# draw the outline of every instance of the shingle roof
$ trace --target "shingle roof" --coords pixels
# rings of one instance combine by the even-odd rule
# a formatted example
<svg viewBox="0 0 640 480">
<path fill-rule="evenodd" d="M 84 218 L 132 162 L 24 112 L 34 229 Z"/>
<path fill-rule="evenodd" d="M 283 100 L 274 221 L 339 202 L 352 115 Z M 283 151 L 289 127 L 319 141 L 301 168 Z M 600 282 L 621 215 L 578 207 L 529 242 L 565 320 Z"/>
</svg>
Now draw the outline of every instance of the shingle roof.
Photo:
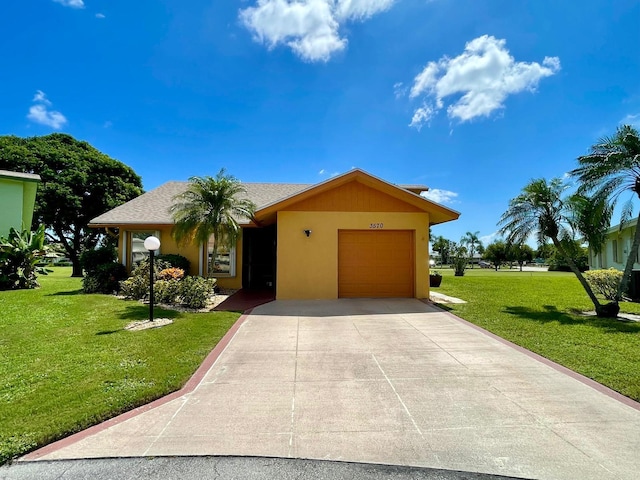
<svg viewBox="0 0 640 480">
<path fill-rule="evenodd" d="M 127 224 L 174 224 L 173 220 L 169 210 L 175 196 L 185 191 L 188 184 L 186 181 L 170 181 L 146 193 L 95 218 L 90 222 L 90 226 L 122 225 Z M 247 197 L 255 203 L 258 209 L 264 206 L 281 200 L 312 186 L 311 184 L 258 183 L 242 183 L 247 192 Z M 240 223 L 249 223 L 244 218 Z"/>
</svg>

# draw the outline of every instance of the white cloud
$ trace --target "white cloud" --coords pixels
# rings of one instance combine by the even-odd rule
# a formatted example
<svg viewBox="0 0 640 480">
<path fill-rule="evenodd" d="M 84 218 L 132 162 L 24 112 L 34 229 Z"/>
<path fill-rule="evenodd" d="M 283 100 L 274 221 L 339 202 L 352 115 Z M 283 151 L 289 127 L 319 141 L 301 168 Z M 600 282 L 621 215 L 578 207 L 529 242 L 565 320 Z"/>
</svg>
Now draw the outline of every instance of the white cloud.
<svg viewBox="0 0 640 480">
<path fill-rule="evenodd" d="M 103 19 L 107 17 L 102 13 L 97 13 L 95 16 L 96 18 Z"/>
<path fill-rule="evenodd" d="M 454 203 L 458 195 L 458 193 L 446 190 L 438 189 L 432 189 L 421 193 L 421 196 L 439 204 Z"/>
<path fill-rule="evenodd" d="M 46 94 L 42 91 L 41 90 L 37 90 L 32 101 L 34 103 L 40 103 L 46 105 L 51 105 L 51 102 L 46 98 Z"/>
<path fill-rule="evenodd" d="M 415 110 L 410 124 L 408 125 L 411 127 L 415 127 L 419 132 L 424 124 L 429 122 L 432 117 L 434 116 L 435 112 L 433 108 L 425 104 L 421 107 Z"/>
<path fill-rule="evenodd" d="M 64 6 L 70 7 L 73 8 L 78 8 L 80 9 L 85 7 L 84 2 L 83 0 L 53 0 L 54 2 L 59 3 Z"/>
<path fill-rule="evenodd" d="M 624 117 L 620 122 L 620 124 L 634 126 L 640 128 L 640 113 L 636 114 L 629 114 Z"/>
<path fill-rule="evenodd" d="M 325 169 L 321 169 L 318 173 L 320 175 L 324 175 L 325 173 Z"/>
<path fill-rule="evenodd" d="M 555 74 L 561 69 L 560 60 L 556 57 L 544 57 L 542 64 L 535 62 L 516 62 L 506 47 L 506 40 L 484 35 L 467 43 L 463 53 L 453 58 L 445 56 L 437 61 L 430 61 L 415 78 L 409 96 L 411 98 L 423 98 L 423 105 L 415 110 L 410 126 L 419 128 L 444 107 L 446 97 L 454 97 L 447 107 L 448 117 L 464 122 L 479 117 L 486 117 L 495 111 L 504 107 L 505 100 L 510 95 L 524 91 L 534 91 L 541 79 Z"/>
<path fill-rule="evenodd" d="M 485 247 L 487 246 L 494 241 L 502 238 L 499 232 L 497 231 L 487 235 L 479 237 L 479 239 Z"/>
<path fill-rule="evenodd" d="M 34 105 L 31 106 L 28 113 L 27 118 L 33 122 L 48 126 L 54 129 L 59 129 L 67 123 L 67 119 L 62 113 L 53 110 L 49 110 L 49 107 L 53 104 L 46 98 L 46 94 L 40 90 L 38 90 L 33 99 Z"/>
<path fill-rule="evenodd" d="M 363 20 L 390 7 L 396 0 L 258 0 L 255 6 L 240 10 L 239 15 L 245 26 L 252 31 L 257 42 L 266 43 L 269 49 L 285 44 L 305 61 L 328 61 L 333 54 L 343 50 L 348 41 L 340 36 L 339 27 L 348 20 Z"/>
</svg>

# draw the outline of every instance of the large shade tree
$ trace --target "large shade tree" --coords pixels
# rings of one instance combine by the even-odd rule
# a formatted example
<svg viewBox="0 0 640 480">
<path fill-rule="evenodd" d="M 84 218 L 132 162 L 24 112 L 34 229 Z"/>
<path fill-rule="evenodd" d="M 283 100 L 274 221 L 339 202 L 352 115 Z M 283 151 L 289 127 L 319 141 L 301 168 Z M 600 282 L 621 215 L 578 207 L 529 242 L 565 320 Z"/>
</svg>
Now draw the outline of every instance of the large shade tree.
<svg viewBox="0 0 640 480">
<path fill-rule="evenodd" d="M 575 196 L 564 196 L 567 187 L 561 179 L 556 178 L 549 181 L 542 179 L 533 180 L 527 184 L 519 195 L 510 200 L 508 209 L 504 212 L 499 221 L 500 233 L 506 236 L 508 244 L 522 244 L 535 235 L 542 246 L 549 238 L 555 247 L 566 259 L 570 268 L 581 284 L 594 305 L 597 315 L 603 317 L 615 317 L 620 310 L 616 301 L 605 305 L 601 304 L 587 281 L 580 271 L 567 248 L 567 244 L 574 241 L 579 226 L 588 222 L 575 219 L 575 212 L 580 211 L 573 207 L 577 201 Z"/>
<path fill-rule="evenodd" d="M 638 130 L 627 124 L 618 128 L 613 136 L 602 138 L 599 142 L 592 146 L 589 154 L 578 158 L 579 167 L 570 173 L 577 178 L 580 184 L 578 191 L 591 194 L 593 198 L 601 202 L 605 202 L 610 210 L 614 209 L 623 193 L 630 193 L 629 197 L 622 206 L 622 213 L 620 221 L 621 226 L 633 217 L 633 200 L 640 198 L 640 137 Z M 640 244 L 640 228 L 636 228 L 634 237 L 617 294 L 617 300 L 626 292 Z M 600 236 L 600 243 L 596 240 L 592 245 L 597 251 L 604 242 L 604 237 Z M 637 219 L 640 223 L 640 212 Z"/>
<path fill-rule="evenodd" d="M 105 232 L 100 229 L 91 229 L 87 226 L 90 220 L 107 211 L 134 198 L 142 193 L 142 180 L 131 168 L 99 151 L 86 142 L 77 140 L 69 135 L 58 133 L 40 137 L 22 138 L 15 136 L 0 136 L 0 169 L 40 175 L 41 179 L 37 192 L 32 228 L 36 229 L 39 224 L 45 225 L 48 241 L 62 244 L 73 266 L 72 276 L 81 276 L 80 254 L 86 249 L 94 248 Z"/>
<path fill-rule="evenodd" d="M 227 174 L 222 168 L 215 177 L 206 176 L 202 177 L 190 177 L 186 191 L 174 197 L 174 203 L 170 209 L 175 223 L 172 233 L 177 242 L 181 244 L 195 243 L 208 245 L 209 240 L 213 235 L 213 253 L 210 261 L 215 261 L 218 249 L 222 245 L 230 247 L 234 245 L 241 232 L 238 220 L 242 218 L 252 218 L 255 212 L 256 205 L 246 198 L 246 191 L 243 185 L 233 176 Z"/>
</svg>

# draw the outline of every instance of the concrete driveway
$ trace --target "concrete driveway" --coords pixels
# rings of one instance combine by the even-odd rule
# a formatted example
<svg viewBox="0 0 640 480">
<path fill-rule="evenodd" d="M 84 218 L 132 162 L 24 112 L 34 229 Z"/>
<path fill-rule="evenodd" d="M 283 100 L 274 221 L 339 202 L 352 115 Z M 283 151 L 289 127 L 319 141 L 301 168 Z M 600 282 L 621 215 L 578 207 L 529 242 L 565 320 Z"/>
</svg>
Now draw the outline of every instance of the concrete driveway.
<svg viewBox="0 0 640 480">
<path fill-rule="evenodd" d="M 257 308 L 241 322 L 232 339 L 210 367 L 192 382 L 193 390 L 174 395 L 135 415 L 130 414 L 24 457 L 28 460 L 131 456 L 200 455 L 246 455 L 325 459 L 420 466 L 543 479 L 636 479 L 640 468 L 640 411 L 637 404 L 603 392 L 479 330 L 449 314 L 416 300 L 344 300 L 332 301 L 276 301 Z"/>
</svg>

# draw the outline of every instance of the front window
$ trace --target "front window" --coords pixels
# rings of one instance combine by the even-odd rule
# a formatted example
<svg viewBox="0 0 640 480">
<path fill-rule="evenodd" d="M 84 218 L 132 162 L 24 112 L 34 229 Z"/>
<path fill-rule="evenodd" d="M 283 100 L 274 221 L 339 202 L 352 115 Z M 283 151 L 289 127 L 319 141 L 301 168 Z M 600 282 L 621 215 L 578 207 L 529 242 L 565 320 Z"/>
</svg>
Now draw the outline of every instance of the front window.
<svg viewBox="0 0 640 480">
<path fill-rule="evenodd" d="M 218 245 L 215 260 L 213 257 L 213 246 L 214 248 L 213 236 L 211 236 L 207 246 L 207 251 L 208 273 L 210 277 L 229 276 L 235 276 L 235 260 L 236 256 L 235 247 L 230 248 L 225 245 Z"/>
<path fill-rule="evenodd" d="M 138 231 L 134 232 L 131 232 L 131 255 L 130 259 L 132 267 L 137 265 L 143 260 L 149 256 L 149 252 L 144 246 L 144 242 L 146 238 L 153 235 L 158 236 L 158 233 L 155 231 Z M 159 255 L 159 250 L 155 252 Z"/>
</svg>

